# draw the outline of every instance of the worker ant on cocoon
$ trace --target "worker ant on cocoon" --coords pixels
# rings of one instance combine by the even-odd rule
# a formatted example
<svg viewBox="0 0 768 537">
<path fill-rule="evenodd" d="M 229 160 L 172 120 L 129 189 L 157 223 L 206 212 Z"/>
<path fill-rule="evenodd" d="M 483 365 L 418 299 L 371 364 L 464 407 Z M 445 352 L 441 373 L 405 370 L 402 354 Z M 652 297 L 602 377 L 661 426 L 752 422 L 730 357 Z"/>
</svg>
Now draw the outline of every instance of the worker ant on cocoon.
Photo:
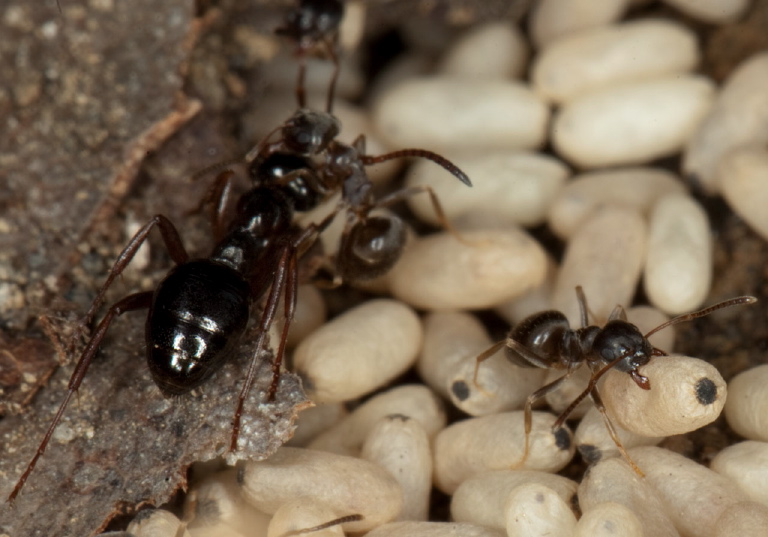
<svg viewBox="0 0 768 537">
<path fill-rule="evenodd" d="M 581 286 L 577 286 L 576 291 L 580 309 L 582 328 L 572 329 L 566 317 L 561 311 L 550 310 L 530 315 L 510 330 L 505 340 L 498 342 L 477 356 L 474 377 L 476 386 L 480 364 L 504 347 L 506 358 L 516 366 L 564 370 L 564 375 L 533 392 L 526 400 L 524 410 L 525 436 L 523 456 L 519 464 L 523 464 L 528 457 L 530 435 L 532 428 L 532 408 L 534 403 L 563 384 L 585 362 L 591 372 L 588 385 L 559 416 L 552 427 L 553 434 L 559 430 L 576 407 L 585 397 L 590 396 L 600 413 L 611 437 L 622 455 L 638 475 L 644 475 L 626 452 L 608 415 L 597 388 L 597 382 L 611 368 L 628 374 L 639 388 L 646 390 L 652 389 L 649 379 L 638 369 L 649 363 L 653 356 L 666 356 L 666 352 L 653 346 L 648 339 L 653 334 L 667 327 L 708 315 L 717 310 L 738 305 L 755 303 L 757 299 L 751 296 L 742 296 L 730 299 L 691 313 L 680 315 L 643 334 L 638 327 L 628 321 L 623 306 L 616 306 L 603 327 L 589 325 L 587 301 Z"/>
<path fill-rule="evenodd" d="M 223 366 L 238 348 L 248 325 L 251 310 L 264 302 L 264 308 L 259 321 L 255 348 L 234 411 L 229 451 L 237 451 L 243 405 L 255 378 L 260 355 L 282 298 L 284 323 L 272 366 L 272 378 L 267 400 L 275 400 L 287 336 L 295 311 L 299 260 L 343 207 L 350 213 L 337 260 L 338 271 L 347 279 L 370 278 L 387 270 L 398 259 L 404 243 L 403 223 L 396 217 L 368 217 L 370 211 L 422 190 L 429 190 L 439 213 L 443 213 L 430 189 L 409 189 L 374 200 L 365 166 L 404 156 L 420 156 L 435 161 L 470 186 L 469 178 L 454 165 L 433 152 L 411 149 L 374 157 L 365 155 L 363 137 L 350 147 L 335 140 L 340 124 L 330 113 L 319 113 L 301 109 L 277 130 L 282 134 L 277 142 L 262 141 L 250 158 L 249 170 L 254 186 L 241 195 L 233 211 L 228 202 L 234 171 L 221 172 L 205 201 L 213 202 L 211 217 L 215 245 L 208 257 L 191 260 L 173 223 L 163 215 L 155 215 L 130 240 L 117 259 L 78 328 L 81 333 L 96 314 L 113 282 L 120 276 L 154 228 L 158 228 L 175 266 L 154 290 L 131 294 L 112 304 L 83 349 L 68 384 L 67 393 L 31 461 L 8 497 L 10 503 L 17 497 L 44 452 L 71 399 L 78 390 L 112 322 L 125 312 L 148 309 L 145 335 L 148 365 L 152 379 L 165 396 L 183 395 L 202 385 Z M 330 194 L 342 190 L 342 205 L 322 221 L 301 227 L 293 224 L 294 212 L 312 209 Z M 299 8 L 316 14 L 335 2 L 303 0 Z"/>
</svg>

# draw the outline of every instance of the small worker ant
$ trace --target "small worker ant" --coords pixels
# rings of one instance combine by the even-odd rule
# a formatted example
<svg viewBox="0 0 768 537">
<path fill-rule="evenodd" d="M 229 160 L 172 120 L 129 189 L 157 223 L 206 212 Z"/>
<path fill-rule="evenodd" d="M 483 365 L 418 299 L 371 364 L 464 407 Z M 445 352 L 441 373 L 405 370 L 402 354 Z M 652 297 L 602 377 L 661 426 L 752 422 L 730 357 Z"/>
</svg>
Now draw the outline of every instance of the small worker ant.
<svg viewBox="0 0 768 537">
<path fill-rule="evenodd" d="M 524 409 L 525 431 L 524 452 L 520 464 L 526 460 L 529 450 L 529 439 L 532 428 L 532 407 L 535 402 L 556 389 L 564 382 L 585 362 L 592 372 L 588 385 L 559 416 L 552 427 L 553 432 L 558 431 L 575 408 L 586 396 L 590 396 L 601 414 L 611 437 L 622 455 L 639 476 L 644 475 L 626 452 L 608 415 L 597 388 L 597 382 L 608 370 L 613 369 L 629 374 L 637 386 L 645 390 L 651 390 L 649 379 L 640 373 L 639 368 L 649 363 L 653 356 L 664 356 L 668 353 L 653 346 L 648 339 L 652 334 L 670 326 L 708 315 L 717 310 L 738 305 L 755 303 L 757 299 L 751 296 L 736 297 L 694 312 L 678 316 L 660 325 L 643 335 L 637 326 L 627 321 L 626 314 L 622 306 L 616 306 L 604 327 L 589 325 L 587 301 L 581 286 L 576 286 L 576 292 L 580 308 L 582 328 L 572 329 L 565 315 L 561 311 L 551 310 L 532 314 L 509 331 L 506 339 L 495 344 L 477 357 L 474 378 L 476 385 L 480 364 L 503 347 L 508 360 L 517 366 L 565 370 L 564 375 L 532 393 L 526 400 Z"/>
</svg>

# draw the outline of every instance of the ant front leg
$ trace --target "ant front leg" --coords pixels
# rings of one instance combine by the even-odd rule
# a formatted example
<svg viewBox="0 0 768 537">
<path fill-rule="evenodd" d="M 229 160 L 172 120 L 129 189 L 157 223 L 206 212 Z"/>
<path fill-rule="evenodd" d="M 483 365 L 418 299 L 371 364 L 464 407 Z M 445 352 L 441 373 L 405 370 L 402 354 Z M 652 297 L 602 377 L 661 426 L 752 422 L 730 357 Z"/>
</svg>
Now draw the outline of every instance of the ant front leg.
<svg viewBox="0 0 768 537">
<path fill-rule="evenodd" d="M 105 336 L 108 329 L 114 319 L 125 312 L 130 311 L 149 308 L 152 300 L 153 292 L 149 291 L 130 295 L 112 305 L 107 313 L 98 326 L 78 361 L 68 384 L 68 391 L 34 456 L 30 462 L 8 498 L 8 502 L 13 502 L 23 487 L 26 481 L 34 469 L 39 459 L 43 454 L 73 394 L 77 392 L 85 376 L 93 358 L 97 353 L 100 345 Z"/>
<path fill-rule="evenodd" d="M 473 383 L 477 389 L 486 394 L 488 393 L 480 386 L 478 382 L 478 378 L 479 370 L 481 363 L 488 359 L 497 353 L 501 348 L 505 346 L 506 341 L 502 340 L 502 341 L 496 343 L 476 357 L 476 361 L 473 378 Z"/>
<path fill-rule="evenodd" d="M 429 195 L 431 203 L 434 209 L 441 226 L 445 229 L 460 242 L 469 246 L 474 246 L 471 242 L 465 239 L 461 233 L 452 225 L 446 216 L 438 197 L 432 188 L 427 185 L 421 185 L 407 188 L 394 192 L 378 200 L 375 207 L 385 207 L 404 200 L 412 196 L 425 192 Z"/>
<path fill-rule="evenodd" d="M 199 203 L 190 213 L 194 214 L 200 212 L 207 204 L 211 203 L 210 221 L 215 241 L 220 241 L 223 237 L 226 231 L 225 222 L 227 215 L 232 189 L 233 179 L 236 173 L 231 170 L 226 170 L 218 174 L 213 184 Z"/>
<path fill-rule="evenodd" d="M 595 386 L 590 392 L 590 396 L 599 411 L 611 438 L 622 456 L 639 477 L 645 477 L 645 475 L 642 471 L 632 459 L 624 447 L 612 422 L 609 416 L 608 416 L 606 408 Z"/>
<path fill-rule="evenodd" d="M 255 351 L 250 363 L 244 384 L 239 395 L 233 421 L 233 427 L 230 445 L 230 452 L 236 451 L 238 438 L 240 433 L 241 419 L 245 400 L 255 378 L 259 353 L 263 347 L 270 327 L 275 318 L 281 293 L 285 292 L 285 322 L 277 352 L 273 360 L 272 367 L 273 377 L 268 392 L 268 401 L 274 401 L 279 381 L 281 365 L 288 331 L 295 312 L 298 276 L 298 271 L 296 249 L 292 244 L 284 248 L 280 256 L 267 301 L 260 321 Z"/>
<path fill-rule="evenodd" d="M 133 236 L 116 260 L 106 280 L 98 292 L 96 297 L 82 320 L 80 321 L 73 337 L 73 343 L 83 333 L 93 317 L 96 311 L 102 304 L 107 291 L 114 281 L 124 270 L 133 258 L 140 247 L 147 239 L 149 234 L 154 227 L 159 227 L 166 247 L 172 259 L 177 265 L 185 263 L 189 258 L 178 231 L 170 220 L 162 215 L 155 215 Z"/>
</svg>

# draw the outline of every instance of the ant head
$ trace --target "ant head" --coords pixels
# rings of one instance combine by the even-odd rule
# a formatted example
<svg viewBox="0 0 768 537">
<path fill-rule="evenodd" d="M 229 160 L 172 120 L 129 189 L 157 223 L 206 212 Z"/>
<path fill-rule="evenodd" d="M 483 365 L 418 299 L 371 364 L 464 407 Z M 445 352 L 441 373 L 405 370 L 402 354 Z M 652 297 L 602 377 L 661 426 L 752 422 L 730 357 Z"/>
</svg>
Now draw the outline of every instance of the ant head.
<svg viewBox="0 0 768 537">
<path fill-rule="evenodd" d="M 298 7 L 290 11 L 283 26 L 276 29 L 276 34 L 286 36 L 298 42 L 300 47 L 309 48 L 320 40 L 331 36 L 337 32 L 344 14 L 344 4 L 339 0 L 301 0 Z"/>
<path fill-rule="evenodd" d="M 300 109 L 285 123 L 281 130 L 283 143 L 289 150 L 305 156 L 315 155 L 325 150 L 338 135 L 341 128 L 340 122 L 331 113 L 313 111 L 306 109 Z"/>
<path fill-rule="evenodd" d="M 608 364 L 612 364 L 618 370 L 630 374 L 637 385 L 644 389 L 649 389 L 650 385 L 647 378 L 638 373 L 638 368 L 648 363 L 652 357 L 657 353 L 652 345 L 636 326 L 626 321 L 616 319 L 608 322 L 596 336 L 593 344 L 593 348 L 601 360 Z"/>
</svg>

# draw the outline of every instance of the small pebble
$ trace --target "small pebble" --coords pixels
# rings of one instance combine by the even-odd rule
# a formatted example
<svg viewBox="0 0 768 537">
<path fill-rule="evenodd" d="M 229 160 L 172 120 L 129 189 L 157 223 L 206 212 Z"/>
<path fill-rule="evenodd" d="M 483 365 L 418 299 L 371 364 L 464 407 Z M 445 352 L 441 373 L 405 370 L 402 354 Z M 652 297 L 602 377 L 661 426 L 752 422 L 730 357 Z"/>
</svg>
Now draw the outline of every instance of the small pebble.
<svg viewBox="0 0 768 537">
<path fill-rule="evenodd" d="M 619 503 L 633 513 L 640 522 L 643 529 L 642 535 L 649 537 L 681 537 L 662 505 L 662 501 L 646 479 L 642 478 L 621 458 L 608 458 L 600 461 L 588 469 L 578 489 L 579 504 L 584 514 L 608 502 Z"/>
<path fill-rule="evenodd" d="M 389 274 L 392 293 L 396 297 L 418 308 L 432 310 L 463 309 L 484 309 L 511 299 L 540 284 L 545 275 L 546 255 L 541 245 L 522 230 L 513 228 L 461 233 L 463 243 L 448 232 L 434 234 L 416 241 L 404 252 L 399 262 Z"/>
<path fill-rule="evenodd" d="M 639 212 L 629 208 L 605 207 L 595 211 L 593 215 L 581 225 L 568 243 L 552 297 L 553 308 L 564 312 L 572 327 L 580 327 L 581 319 L 575 288 L 580 285 L 584 291 L 589 308 L 598 324 L 608 317 L 617 304 L 629 304 L 635 294 L 645 256 L 647 236 L 646 223 Z"/>
<path fill-rule="evenodd" d="M 564 427 L 553 434 L 552 427 L 556 418 L 549 413 L 533 412 L 528 457 L 523 461 L 525 437 L 523 411 L 514 411 L 464 420 L 451 425 L 438 434 L 434 442 L 435 485 L 444 492 L 450 494 L 465 480 L 484 471 L 514 468 L 557 472 L 569 462 L 574 452 L 570 430 Z"/>
<path fill-rule="evenodd" d="M 750 227 L 768 241 L 768 213 L 765 209 L 768 205 L 768 190 L 765 186 L 768 175 L 768 152 L 765 147 L 755 146 L 745 146 L 733 150 L 725 154 L 719 162 L 717 167 L 716 180 L 720 187 L 723 196 L 733 211 L 748 223 Z"/>
<path fill-rule="evenodd" d="M 642 167 L 628 167 L 588 172 L 573 177 L 558 194 L 549 209 L 548 220 L 549 227 L 562 239 L 569 239 L 584 221 L 598 209 L 603 206 L 620 206 L 631 207 L 646 215 L 657 200 L 667 194 L 676 193 L 684 193 L 686 189 L 681 180 L 673 174 L 660 168 Z"/>
<path fill-rule="evenodd" d="M 557 537 L 572 537 L 576 524 L 576 518 L 572 510 L 556 491 L 537 483 L 529 483 L 517 487 L 508 496 L 505 508 L 507 537 L 536 537 L 540 536 Z"/>
<path fill-rule="evenodd" d="M 576 482 L 562 476 L 541 471 L 523 470 L 498 470 L 479 474 L 469 478 L 462 482 L 453 494 L 451 501 L 451 517 L 458 522 L 467 522 L 502 529 L 506 527 L 505 507 L 509 494 L 519 486 L 527 484 L 536 484 L 544 486 L 558 494 L 565 503 L 572 504 L 578 486 Z"/>
<path fill-rule="evenodd" d="M 528 53 L 528 44 L 518 28 L 508 21 L 483 23 L 473 28 L 453 43 L 443 58 L 438 68 L 439 74 L 472 80 L 505 79 L 518 78 L 523 75 Z"/>
<path fill-rule="evenodd" d="M 630 0 L 604 0 L 597 2 L 593 0 L 542 0 L 534 4 L 529 19 L 529 30 L 533 40 L 537 47 L 542 47 L 560 38 L 586 29 L 604 26 L 617 21 L 622 17 L 630 3 Z"/>
<path fill-rule="evenodd" d="M 720 474 L 730 478 L 748 495 L 751 500 L 756 501 L 768 506 L 768 454 L 768 443 L 764 442 L 748 440 L 726 447 L 717 454 L 710 464 L 710 468 Z"/>
<path fill-rule="evenodd" d="M 375 103 L 373 115 L 377 131 L 392 148 L 420 147 L 448 154 L 454 151 L 529 149 L 540 147 L 545 142 L 549 111 L 545 103 L 523 84 L 509 81 L 481 80 L 466 81 L 447 78 L 422 78 L 409 80 L 391 89 Z"/>
<path fill-rule="evenodd" d="M 354 411 L 310 442 L 309 448 L 353 456 L 359 456 L 364 441 L 379 421 L 390 415 L 406 416 L 419 422 L 424 428 L 431 440 L 445 426 L 447 421 L 442 402 L 428 387 L 421 385 L 403 385 L 391 389 L 375 396 L 358 406 Z"/>
<path fill-rule="evenodd" d="M 712 422 L 720 415 L 726 400 L 726 384 L 719 372 L 714 366 L 701 360 L 680 355 L 653 357 L 648 364 L 640 368 L 640 373 L 649 379 L 650 390 L 640 389 L 628 374 L 614 369 L 606 373 L 600 393 L 617 424 L 634 433 L 645 436 L 656 437 L 683 434 L 697 429 Z"/>
<path fill-rule="evenodd" d="M 269 458 L 263 461 L 245 463 L 237 475 L 245 499 L 260 511 L 273 514 L 285 503 L 302 497 L 307 503 L 325 504 L 338 516 L 359 514 L 363 516 L 362 520 L 345 524 L 346 532 L 365 532 L 397 517 L 402 507 L 402 493 L 396 480 L 383 468 L 364 460 L 325 452 L 284 446 Z"/>
<path fill-rule="evenodd" d="M 609 501 L 597 504 L 583 513 L 576 525 L 574 537 L 644 537 L 642 525 L 633 511 L 619 503 Z"/>
<path fill-rule="evenodd" d="M 747 499 L 746 495 L 729 479 L 681 455 L 659 447 L 646 446 L 630 449 L 629 453 L 633 460 L 642 468 L 646 475 L 645 480 L 657 493 L 664 510 L 674 523 L 681 535 L 692 536 L 707 535 L 725 510 L 732 505 Z"/>
<path fill-rule="evenodd" d="M 693 31 L 672 21 L 656 19 L 649 19 L 599 27 L 571 34 L 553 42 L 543 49 L 533 65 L 531 77 L 535 91 L 550 101 L 557 103 L 567 102 L 582 94 L 619 83 L 644 80 L 665 75 L 689 73 L 699 62 L 699 54 L 696 37 Z"/>
<path fill-rule="evenodd" d="M 687 142 L 682 165 L 684 174 L 692 176 L 698 183 L 710 193 L 716 193 L 721 189 L 715 181 L 719 162 L 730 151 L 741 146 L 768 144 L 768 94 L 765 90 L 768 85 L 768 52 L 762 52 L 752 56 L 743 62 L 732 72 L 723 85 L 712 108 Z"/>
<path fill-rule="evenodd" d="M 734 377 L 728 384 L 729 396 L 725 406 L 725 415 L 729 425 L 736 433 L 748 439 L 768 442 L 768 391 L 766 387 L 768 383 L 768 365 L 761 365 L 743 372 Z"/>
<path fill-rule="evenodd" d="M 713 261 L 713 241 L 708 218 L 701 205 L 688 195 L 675 193 L 665 196 L 657 202 L 649 218 L 648 244 L 645 263 L 644 287 L 651 303 L 666 313 L 672 315 L 682 314 L 699 308 L 709 294 L 712 281 Z"/>
<path fill-rule="evenodd" d="M 415 312 L 405 304 L 389 299 L 379 299 L 369 301 L 348 311 L 327 323 L 304 339 L 295 351 L 294 358 L 295 371 L 301 376 L 308 396 L 315 402 L 336 402 L 354 399 L 384 385 L 413 365 L 421 345 L 422 337 L 421 323 Z"/>
<path fill-rule="evenodd" d="M 449 222 L 461 224 L 460 218 L 469 215 L 488 223 L 488 227 L 501 227 L 511 225 L 535 226 L 542 223 L 553 200 L 563 186 L 569 174 L 568 168 L 556 158 L 537 153 L 517 151 L 493 151 L 464 156 L 455 159 L 455 163 L 473 180 L 471 190 L 458 181 L 446 179 L 444 171 L 430 162 L 422 161 L 415 163 L 407 172 L 406 187 L 427 185 L 433 188 Z M 440 224 L 428 195 L 410 197 L 407 204 L 421 220 L 436 225 Z"/>
<path fill-rule="evenodd" d="M 432 478 L 432 456 L 429 437 L 425 429 L 418 421 L 402 415 L 391 415 L 378 422 L 370 432 L 363 445 L 361 457 L 386 469 L 400 484 L 403 494 L 403 508 L 396 520 L 426 521 L 428 516 Z"/>
<path fill-rule="evenodd" d="M 567 103 L 555 117 L 552 128 L 552 142 L 558 154 L 577 166 L 585 168 L 640 164 L 659 158 L 672 155 L 680 150 L 709 111 L 715 94 L 714 84 L 708 79 L 695 75 L 674 75 L 650 80 L 613 85 L 577 97 Z"/>
</svg>

